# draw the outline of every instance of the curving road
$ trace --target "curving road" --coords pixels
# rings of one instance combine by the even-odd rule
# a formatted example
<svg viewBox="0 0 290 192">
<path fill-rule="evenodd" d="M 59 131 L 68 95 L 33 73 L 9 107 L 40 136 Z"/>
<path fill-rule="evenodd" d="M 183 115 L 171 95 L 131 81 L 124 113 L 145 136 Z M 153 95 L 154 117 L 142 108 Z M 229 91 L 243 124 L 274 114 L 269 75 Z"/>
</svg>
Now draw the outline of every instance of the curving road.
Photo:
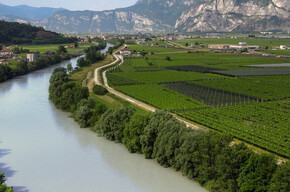
<svg viewBox="0 0 290 192">
<path fill-rule="evenodd" d="M 100 81 L 99 75 L 101 70 L 110 66 L 112 66 L 119 62 L 120 62 L 117 66 L 121 65 L 124 63 L 124 59 L 122 55 L 118 55 L 116 54 L 121 48 L 120 49 L 114 52 L 113 55 L 114 56 L 116 60 L 109 64 L 99 67 L 95 69 L 94 78 L 94 80 L 97 85 L 101 85 L 105 87 L 109 92 L 124 100 L 133 104 L 139 107 L 148 111 L 154 112 L 157 109 L 151 106 L 133 98 L 122 93 L 118 91 L 117 91 L 108 85 L 108 81 L 106 75 L 108 69 L 103 71 L 101 75 L 102 75 L 103 81 L 104 82 L 103 85 Z M 186 124 L 187 127 L 190 127 L 195 129 L 199 129 L 200 127 L 197 126 L 182 119 L 175 114 L 171 114 L 177 119 L 182 122 Z"/>
</svg>

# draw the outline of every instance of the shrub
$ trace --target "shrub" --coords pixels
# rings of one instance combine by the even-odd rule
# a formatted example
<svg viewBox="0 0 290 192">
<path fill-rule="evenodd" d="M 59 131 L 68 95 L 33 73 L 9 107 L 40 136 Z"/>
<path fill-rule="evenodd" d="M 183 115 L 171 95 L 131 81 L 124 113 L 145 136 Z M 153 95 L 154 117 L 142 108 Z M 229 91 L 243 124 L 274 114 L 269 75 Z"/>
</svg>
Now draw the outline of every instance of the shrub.
<svg viewBox="0 0 290 192">
<path fill-rule="evenodd" d="M 93 92 L 98 95 L 104 95 L 108 93 L 108 90 L 102 86 L 98 85 L 95 85 L 93 88 Z"/>
</svg>

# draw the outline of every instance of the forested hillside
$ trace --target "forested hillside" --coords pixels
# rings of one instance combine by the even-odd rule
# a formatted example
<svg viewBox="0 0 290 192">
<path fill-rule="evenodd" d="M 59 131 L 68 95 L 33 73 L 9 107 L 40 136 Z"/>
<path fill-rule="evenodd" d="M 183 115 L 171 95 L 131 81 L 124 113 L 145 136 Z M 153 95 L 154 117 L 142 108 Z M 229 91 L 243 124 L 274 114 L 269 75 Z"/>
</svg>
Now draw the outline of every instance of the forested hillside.
<svg viewBox="0 0 290 192">
<path fill-rule="evenodd" d="M 68 43 L 72 43 L 78 40 L 74 37 L 65 37 L 62 35 L 57 33 L 44 30 L 45 29 L 41 27 L 37 27 L 26 24 L 21 24 L 16 22 L 12 22 L 0 21 L 0 43 L 5 44 L 53 44 Z"/>
</svg>

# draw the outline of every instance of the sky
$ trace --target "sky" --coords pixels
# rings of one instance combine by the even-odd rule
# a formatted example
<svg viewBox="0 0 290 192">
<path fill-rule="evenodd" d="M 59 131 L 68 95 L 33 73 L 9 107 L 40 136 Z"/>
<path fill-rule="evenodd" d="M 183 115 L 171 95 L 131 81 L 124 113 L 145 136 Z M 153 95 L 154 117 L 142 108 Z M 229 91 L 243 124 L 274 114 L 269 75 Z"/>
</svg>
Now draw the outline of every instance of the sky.
<svg viewBox="0 0 290 192">
<path fill-rule="evenodd" d="M 0 0 L 0 3 L 7 5 L 13 6 L 18 5 L 27 5 L 37 7 L 51 7 L 58 8 L 60 7 L 65 8 L 71 10 L 93 10 L 98 11 L 105 10 L 109 10 L 117 8 L 127 7 L 133 5 L 138 1 L 136 0 Z"/>
</svg>

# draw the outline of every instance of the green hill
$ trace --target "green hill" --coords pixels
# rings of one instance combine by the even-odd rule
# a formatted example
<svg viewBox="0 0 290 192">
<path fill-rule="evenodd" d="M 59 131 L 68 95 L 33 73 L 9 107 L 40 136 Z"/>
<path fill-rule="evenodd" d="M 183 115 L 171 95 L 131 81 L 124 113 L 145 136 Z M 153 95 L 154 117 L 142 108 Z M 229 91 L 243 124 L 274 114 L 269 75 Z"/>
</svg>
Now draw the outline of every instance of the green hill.
<svg viewBox="0 0 290 192">
<path fill-rule="evenodd" d="M 32 26 L 28 24 L 21 24 L 16 22 L 12 22 L 0 21 L 0 44 L 51 44 L 72 43 L 78 40 L 74 37 L 65 37 L 61 34 L 60 34 L 53 32 L 44 30 L 44 29 L 45 28 Z"/>
</svg>

